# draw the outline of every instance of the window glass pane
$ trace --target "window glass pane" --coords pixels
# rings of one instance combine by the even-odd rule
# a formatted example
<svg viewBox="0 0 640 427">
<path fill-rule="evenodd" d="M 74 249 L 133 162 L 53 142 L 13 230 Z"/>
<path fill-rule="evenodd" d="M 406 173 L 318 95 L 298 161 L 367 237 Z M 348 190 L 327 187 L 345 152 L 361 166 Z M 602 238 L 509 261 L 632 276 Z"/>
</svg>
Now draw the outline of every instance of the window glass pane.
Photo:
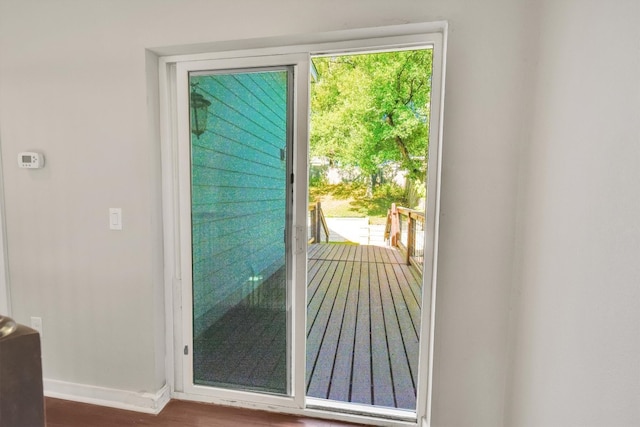
<svg viewBox="0 0 640 427">
<path fill-rule="evenodd" d="M 193 360 L 195 384 L 288 394 L 287 251 L 285 240 L 287 210 L 286 199 L 287 190 L 288 70 L 198 75 L 189 76 L 190 89 L 192 185 L 193 323 Z"/>
</svg>

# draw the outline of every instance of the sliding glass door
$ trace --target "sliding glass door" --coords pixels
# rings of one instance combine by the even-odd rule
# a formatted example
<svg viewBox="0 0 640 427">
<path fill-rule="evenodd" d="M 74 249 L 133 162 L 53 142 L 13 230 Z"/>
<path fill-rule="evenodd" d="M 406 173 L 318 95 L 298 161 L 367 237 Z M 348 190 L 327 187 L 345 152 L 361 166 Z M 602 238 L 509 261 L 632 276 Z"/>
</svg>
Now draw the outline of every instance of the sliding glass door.
<svg viewBox="0 0 640 427">
<path fill-rule="evenodd" d="M 338 418 L 362 421 L 362 416 L 402 423 L 428 419 L 430 364 L 438 214 L 442 37 L 438 34 L 416 34 L 383 42 L 376 38 L 283 49 L 251 50 L 164 58 L 160 77 L 169 89 L 161 92 L 162 115 L 173 118 L 163 129 L 163 173 L 167 294 L 173 317 L 167 322 L 173 333 L 169 363 L 175 366 L 172 389 L 176 397 L 287 412 L 332 411 Z M 309 128 L 317 111 L 310 109 L 310 86 L 327 86 L 329 68 L 337 68 L 337 59 L 383 51 L 389 53 L 391 48 L 406 52 L 432 49 L 433 71 L 418 69 L 431 83 L 430 101 L 409 99 L 402 110 L 429 139 L 421 154 L 404 156 L 409 164 L 422 162 L 414 174 L 429 175 L 424 189 L 426 203 L 420 207 L 423 229 L 412 223 L 406 232 L 400 217 L 396 218 L 395 238 L 407 247 L 406 258 L 384 244 L 373 245 L 370 225 L 367 243 L 330 245 L 306 234 L 321 203 L 309 203 L 309 160 Z M 372 126 L 392 125 L 401 114 L 365 109 Z M 355 133 L 363 130 L 362 122 L 354 119 L 343 127 L 351 138 L 335 138 L 339 145 L 352 144 Z M 338 98 L 345 105 L 345 86 L 334 92 L 329 85 L 329 115 L 336 111 Z M 391 84 L 401 95 L 412 94 L 420 82 L 411 80 L 407 87 Z M 359 85 L 353 89 L 372 94 L 381 84 Z M 311 63 L 311 58 L 326 57 L 326 69 Z M 429 105 L 429 115 L 422 114 L 418 104 Z M 316 120 L 314 133 L 328 124 Z M 400 64 L 399 74 L 404 75 L 410 67 Z M 393 96 L 388 105 L 400 105 Z M 381 159 L 378 170 L 389 163 Z"/>
<path fill-rule="evenodd" d="M 304 393 L 295 393 L 294 327 L 295 304 L 294 274 L 304 271 L 304 252 L 293 236 L 295 212 L 293 153 L 295 125 L 294 115 L 296 62 L 275 58 L 271 62 L 260 59 L 240 61 L 196 61 L 179 65 L 177 72 L 178 98 L 178 132 L 182 135 L 179 149 L 181 233 L 184 389 L 187 393 L 299 406 Z M 305 298 L 303 289 L 297 298 Z"/>
</svg>

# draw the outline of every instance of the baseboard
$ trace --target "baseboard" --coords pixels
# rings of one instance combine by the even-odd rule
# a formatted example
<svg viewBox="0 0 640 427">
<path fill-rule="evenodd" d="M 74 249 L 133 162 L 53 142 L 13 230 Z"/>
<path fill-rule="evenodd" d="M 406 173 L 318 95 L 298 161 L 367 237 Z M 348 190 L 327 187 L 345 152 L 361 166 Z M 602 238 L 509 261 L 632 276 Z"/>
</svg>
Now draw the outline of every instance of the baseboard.
<svg viewBox="0 0 640 427">
<path fill-rule="evenodd" d="M 169 401 L 171 396 L 169 386 L 165 384 L 162 388 L 155 393 L 141 392 L 135 392 L 60 381 L 56 380 L 44 379 L 44 395 L 48 397 L 55 398 L 103 406 L 146 413 L 153 414 L 158 414 Z"/>
</svg>

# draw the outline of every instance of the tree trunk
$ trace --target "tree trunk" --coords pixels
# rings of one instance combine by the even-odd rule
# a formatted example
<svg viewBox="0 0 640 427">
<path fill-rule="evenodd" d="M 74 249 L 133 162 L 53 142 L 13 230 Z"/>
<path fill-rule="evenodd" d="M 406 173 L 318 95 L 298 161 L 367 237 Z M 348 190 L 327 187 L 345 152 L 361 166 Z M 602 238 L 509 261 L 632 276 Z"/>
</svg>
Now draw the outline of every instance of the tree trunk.
<svg viewBox="0 0 640 427">
<path fill-rule="evenodd" d="M 413 209 L 419 206 L 421 196 L 419 186 L 416 181 L 407 177 L 405 184 L 405 196 L 407 207 Z"/>
<path fill-rule="evenodd" d="M 370 186 L 367 192 L 367 196 L 372 199 L 378 179 L 378 173 L 376 172 L 377 173 L 372 173 L 370 176 Z"/>
<path fill-rule="evenodd" d="M 394 139 L 403 159 L 406 163 L 410 161 L 410 156 L 407 148 L 402 138 L 398 136 L 395 136 Z M 391 114 L 388 114 L 386 120 L 388 124 L 392 127 L 396 127 L 393 118 L 393 114 L 389 113 Z"/>
</svg>

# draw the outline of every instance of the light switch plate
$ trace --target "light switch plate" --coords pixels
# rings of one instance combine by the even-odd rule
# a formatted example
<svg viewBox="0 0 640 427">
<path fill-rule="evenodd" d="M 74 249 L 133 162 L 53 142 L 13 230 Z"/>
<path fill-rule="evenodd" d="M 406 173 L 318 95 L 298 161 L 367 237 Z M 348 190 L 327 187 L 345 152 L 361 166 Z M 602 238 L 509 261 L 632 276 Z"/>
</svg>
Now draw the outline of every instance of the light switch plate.
<svg viewBox="0 0 640 427">
<path fill-rule="evenodd" d="M 120 208 L 109 208 L 109 225 L 111 230 L 122 230 L 122 209 Z"/>
</svg>

